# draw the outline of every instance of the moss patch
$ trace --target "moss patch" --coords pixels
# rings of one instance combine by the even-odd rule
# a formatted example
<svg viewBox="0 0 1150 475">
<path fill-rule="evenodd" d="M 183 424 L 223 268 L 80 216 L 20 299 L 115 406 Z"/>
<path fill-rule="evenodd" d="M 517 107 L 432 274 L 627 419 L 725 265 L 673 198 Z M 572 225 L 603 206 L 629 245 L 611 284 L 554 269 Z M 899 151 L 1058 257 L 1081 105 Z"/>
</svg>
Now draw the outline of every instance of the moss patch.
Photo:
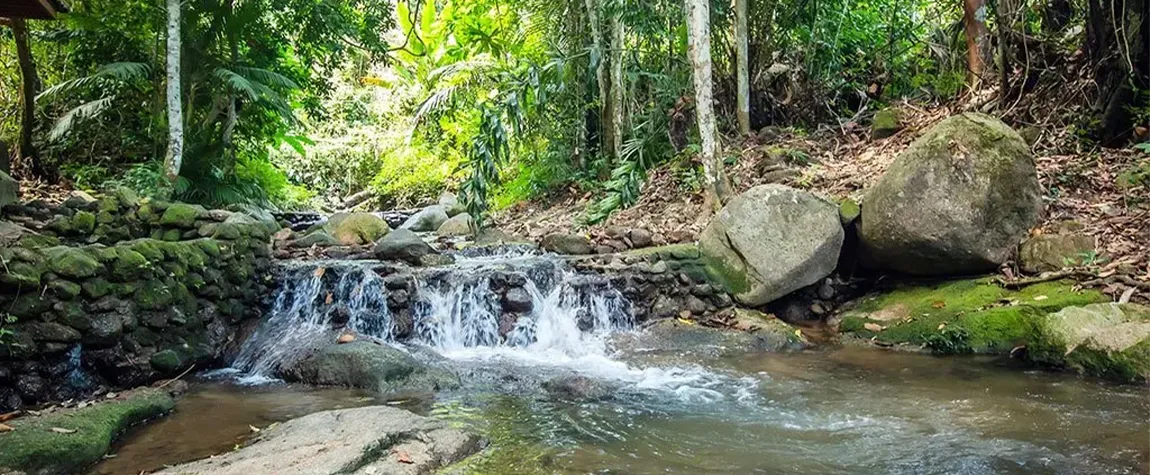
<svg viewBox="0 0 1150 475">
<path fill-rule="evenodd" d="M 1039 319 L 1049 313 L 1068 307 L 1107 301 L 1105 296 L 1094 290 L 1075 292 L 1070 282 L 1050 282 L 1033 285 L 1017 291 L 1004 289 L 988 278 L 903 286 L 890 291 L 869 296 L 843 315 L 839 329 L 844 333 L 890 345 L 911 345 L 925 347 L 938 354 L 974 353 L 1006 353 L 1019 344 L 1025 344 L 1033 339 Z M 883 329 L 875 332 L 875 324 Z"/>
<path fill-rule="evenodd" d="M 175 402 L 166 391 L 155 389 L 146 389 L 134 392 L 127 399 L 102 402 L 85 408 L 59 412 L 44 416 L 20 418 L 7 422 L 16 430 L 0 434 L 0 473 L 5 469 L 21 472 L 44 474 L 57 474 L 76 473 L 98 461 L 109 449 L 115 438 L 131 426 L 165 414 L 173 408 Z M 65 431 L 53 431 L 54 427 Z"/>
</svg>

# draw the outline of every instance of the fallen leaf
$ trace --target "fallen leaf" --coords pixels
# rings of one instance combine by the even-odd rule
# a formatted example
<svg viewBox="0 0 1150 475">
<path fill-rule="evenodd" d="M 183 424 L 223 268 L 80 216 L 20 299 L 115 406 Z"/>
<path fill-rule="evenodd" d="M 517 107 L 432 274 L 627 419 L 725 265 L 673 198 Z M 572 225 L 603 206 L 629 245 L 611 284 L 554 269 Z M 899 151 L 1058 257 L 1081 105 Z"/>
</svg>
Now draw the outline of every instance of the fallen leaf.
<svg viewBox="0 0 1150 475">
<path fill-rule="evenodd" d="M 414 463 L 407 452 L 398 449 L 393 452 L 397 455 L 397 460 L 399 463 L 410 464 Z"/>
<path fill-rule="evenodd" d="M 681 318 L 677 318 L 678 322 L 679 322 L 686 325 L 693 325 L 694 323 L 693 321 L 683 318 L 679 317 Z"/>
<path fill-rule="evenodd" d="M 944 323 L 942 323 L 938 325 L 937 330 L 940 331 L 945 329 L 946 328 L 946 324 Z"/>
<path fill-rule="evenodd" d="M 932 307 L 936 309 L 941 309 L 945 307 L 946 303 L 943 301 L 937 301 L 932 303 Z"/>
<path fill-rule="evenodd" d="M 61 434 L 69 434 L 76 433 L 77 431 L 73 429 L 69 429 L 57 427 L 52 427 L 50 430 L 53 432 Z"/>
<path fill-rule="evenodd" d="M 249 428 L 252 433 L 258 433 L 262 430 L 252 425 L 249 425 Z"/>
<path fill-rule="evenodd" d="M 318 278 L 323 276 L 326 272 L 326 268 L 324 267 L 319 267 L 314 271 L 313 275 Z"/>
<path fill-rule="evenodd" d="M 881 331 L 885 328 L 880 325 L 873 323 L 869 323 L 869 322 L 864 324 L 864 329 L 869 330 L 867 331 L 877 332 Z"/>
<path fill-rule="evenodd" d="M 1034 299 L 1035 301 L 1039 301 L 1046 300 L 1048 297 L 1045 295 L 1037 295 L 1039 296 L 1035 296 Z"/>
<path fill-rule="evenodd" d="M 328 292 L 325 299 L 325 304 L 327 305 L 331 305 L 333 301 L 333 294 L 330 292 Z"/>
<path fill-rule="evenodd" d="M 356 340 L 356 337 L 352 334 L 348 333 L 340 336 L 337 341 L 338 344 L 343 344 L 352 342 Z"/>
<path fill-rule="evenodd" d="M 15 430 L 16 429 L 8 425 L 0 423 L 0 433 L 6 432 L 10 432 Z"/>
<path fill-rule="evenodd" d="M 15 411 L 7 413 L 0 414 L 0 422 L 5 422 L 12 419 L 16 418 L 20 415 L 20 411 Z"/>
</svg>

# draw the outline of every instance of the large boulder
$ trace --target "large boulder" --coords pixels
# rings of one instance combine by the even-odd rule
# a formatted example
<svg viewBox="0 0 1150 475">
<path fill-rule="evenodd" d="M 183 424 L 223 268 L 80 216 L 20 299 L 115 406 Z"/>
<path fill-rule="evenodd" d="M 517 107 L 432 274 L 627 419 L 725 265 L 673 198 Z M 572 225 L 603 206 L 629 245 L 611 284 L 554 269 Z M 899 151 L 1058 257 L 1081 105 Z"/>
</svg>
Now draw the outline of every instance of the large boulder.
<svg viewBox="0 0 1150 475">
<path fill-rule="evenodd" d="M 461 236 L 469 236 L 473 235 L 476 227 L 474 220 L 467 212 L 455 215 L 450 218 L 441 225 L 436 232 L 437 235 L 446 237 Z"/>
<path fill-rule="evenodd" d="M 5 172 L 0 171 L 0 208 L 17 203 L 19 192 L 19 186 L 18 182 Z"/>
<path fill-rule="evenodd" d="M 395 260 L 407 262 L 413 265 L 421 265 L 424 256 L 435 254 L 435 250 L 412 231 L 401 228 L 390 233 L 376 243 L 373 252 L 376 258 L 383 260 Z"/>
<path fill-rule="evenodd" d="M 863 203 L 861 221 L 862 263 L 868 267 L 921 275 L 971 274 L 993 270 L 1010 257 L 1027 231 L 1037 222 L 1041 208 L 1040 190 L 1033 158 L 1023 139 L 1003 122 L 984 114 L 966 113 L 941 121 L 898 156 L 889 169 L 868 192 Z"/>
<path fill-rule="evenodd" d="M 458 378 L 444 370 L 432 367 L 417 360 L 406 352 L 395 348 L 361 340 L 348 343 L 324 346 L 312 354 L 302 359 L 286 370 L 283 375 L 286 380 L 316 385 L 352 387 L 387 393 L 423 393 L 459 386 Z"/>
<path fill-rule="evenodd" d="M 711 276 L 722 283 L 738 302 L 749 306 L 760 306 L 801 288 L 815 283 L 834 271 L 844 239 L 837 206 L 810 193 L 774 183 L 755 187 L 732 199 L 718 214 L 701 234 L 699 244 Z"/>
<path fill-rule="evenodd" d="M 452 217 L 466 212 L 467 210 L 465 206 L 454 193 L 448 192 L 443 192 L 438 199 L 438 205 L 445 211 L 448 216 Z"/>
<path fill-rule="evenodd" d="M 450 422 L 417 415 L 401 409 L 384 406 L 370 406 L 358 408 L 319 412 L 280 424 L 261 432 L 255 441 L 238 450 L 173 467 L 157 473 L 172 475 L 333 474 L 365 474 L 415 475 L 432 473 L 480 451 L 484 445 L 481 437 L 451 426 Z"/>
<path fill-rule="evenodd" d="M 429 232 L 436 231 L 449 217 L 444 207 L 440 205 L 432 205 L 421 210 L 406 220 L 399 228 L 418 232 Z"/>
<path fill-rule="evenodd" d="M 1069 307 L 1048 315 L 1038 324 L 1038 340 L 1028 348 L 1032 358 L 1037 361 L 1063 367 L 1088 374 L 1126 382 L 1144 382 L 1150 379 L 1150 308 L 1134 304 L 1102 303 L 1077 307 Z"/>
<path fill-rule="evenodd" d="M 329 234 L 343 245 L 360 245 L 373 243 L 390 232 L 390 228 L 382 218 L 370 213 L 340 213 L 330 217 L 325 227 Z"/>
</svg>

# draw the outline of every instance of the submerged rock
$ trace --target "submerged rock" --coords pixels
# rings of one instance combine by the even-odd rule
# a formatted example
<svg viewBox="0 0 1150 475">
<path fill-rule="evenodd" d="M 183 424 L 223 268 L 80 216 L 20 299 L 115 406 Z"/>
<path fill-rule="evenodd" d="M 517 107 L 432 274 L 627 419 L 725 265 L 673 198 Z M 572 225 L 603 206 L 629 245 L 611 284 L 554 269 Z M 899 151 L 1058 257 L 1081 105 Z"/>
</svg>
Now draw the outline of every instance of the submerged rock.
<svg viewBox="0 0 1150 475">
<path fill-rule="evenodd" d="M 868 192 L 862 206 L 860 237 L 863 245 L 862 262 L 869 267 L 918 275 L 970 274 L 993 270 L 1011 256 L 1023 236 L 1037 221 L 1041 209 L 1040 190 L 1033 158 L 1026 144 L 1018 134 L 999 120 L 984 114 L 966 113 L 943 120 L 902 152 L 882 177 Z"/>
<path fill-rule="evenodd" d="M 763 305 L 789 293 L 817 282 L 831 273 L 835 268 L 844 239 L 838 207 L 809 193 L 780 185 L 770 184 L 755 187 L 731 200 L 701 234 L 699 246 L 708 264 L 708 271 L 719 280 L 740 303 L 751 306 Z"/>
<path fill-rule="evenodd" d="M 394 260 L 403 261 L 413 265 L 422 265 L 423 257 L 435 254 L 435 250 L 411 230 L 401 228 L 392 232 L 377 242 L 373 250 L 374 255 L 380 260 Z"/>
<path fill-rule="evenodd" d="M 315 385 L 353 387 L 388 393 L 424 393 L 459 386 L 459 379 L 449 372 L 421 362 L 402 350 L 368 341 L 353 341 L 346 343 L 326 346 L 299 361 L 284 372 L 284 379 Z"/>
<path fill-rule="evenodd" d="M 439 205 L 432 205 L 421 210 L 406 220 L 399 228 L 416 232 L 431 232 L 435 231 L 449 219 L 448 214 L 443 206 Z"/>
<path fill-rule="evenodd" d="M 570 375 L 556 377 L 542 383 L 542 388 L 551 396 L 560 399 L 570 401 L 588 401 L 601 400 L 610 397 L 617 387 L 605 381 L 581 375 Z"/>
<path fill-rule="evenodd" d="M 142 389 L 124 393 L 113 399 L 101 401 L 83 408 L 58 411 L 42 416 L 24 416 L 4 423 L 14 428 L 11 432 L 0 433 L 0 473 L 55 475 L 79 473 L 100 460 L 110 449 L 114 439 L 130 427 L 167 413 L 175 406 L 169 391 L 181 387 L 181 382 L 164 389 Z"/>
<path fill-rule="evenodd" d="M 1078 307 L 1070 307 L 1046 316 L 1038 326 L 1037 341 L 1028 347 L 1029 353 L 1035 361 L 1067 368 L 1079 372 L 1126 382 L 1144 382 L 1150 379 L 1150 308 L 1134 304 L 1103 303 Z"/>
<path fill-rule="evenodd" d="M 451 427 L 448 422 L 416 415 L 405 410 L 383 406 L 371 406 L 359 408 L 320 412 L 289 421 L 263 431 L 254 442 L 241 449 L 207 459 L 176 466 L 157 473 L 172 475 L 337 474 L 374 474 L 405 475 L 428 474 L 480 451 L 485 444 L 479 436 Z"/>
</svg>

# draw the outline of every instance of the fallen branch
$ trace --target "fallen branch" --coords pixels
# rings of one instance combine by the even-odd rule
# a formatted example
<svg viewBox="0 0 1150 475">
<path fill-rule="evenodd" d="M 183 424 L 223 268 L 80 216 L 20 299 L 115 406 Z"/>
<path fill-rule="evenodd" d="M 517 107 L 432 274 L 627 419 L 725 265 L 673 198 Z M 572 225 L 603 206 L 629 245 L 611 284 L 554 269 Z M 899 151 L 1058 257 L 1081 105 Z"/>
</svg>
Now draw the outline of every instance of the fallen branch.
<svg viewBox="0 0 1150 475">
<path fill-rule="evenodd" d="M 172 379 L 168 380 L 156 387 L 156 389 L 161 389 L 177 381 L 187 374 L 193 369 L 195 368 L 195 365 L 193 364 L 183 372 L 179 375 Z"/>
<path fill-rule="evenodd" d="M 1008 280 L 1000 276 L 996 277 L 996 281 L 1005 288 L 1012 289 L 1016 289 L 1039 283 L 1054 281 L 1074 277 L 1093 278 L 1098 276 L 1095 273 L 1087 271 L 1075 269 L 1069 269 L 1055 272 L 1047 272 L 1035 277 L 1031 277 Z"/>
</svg>

